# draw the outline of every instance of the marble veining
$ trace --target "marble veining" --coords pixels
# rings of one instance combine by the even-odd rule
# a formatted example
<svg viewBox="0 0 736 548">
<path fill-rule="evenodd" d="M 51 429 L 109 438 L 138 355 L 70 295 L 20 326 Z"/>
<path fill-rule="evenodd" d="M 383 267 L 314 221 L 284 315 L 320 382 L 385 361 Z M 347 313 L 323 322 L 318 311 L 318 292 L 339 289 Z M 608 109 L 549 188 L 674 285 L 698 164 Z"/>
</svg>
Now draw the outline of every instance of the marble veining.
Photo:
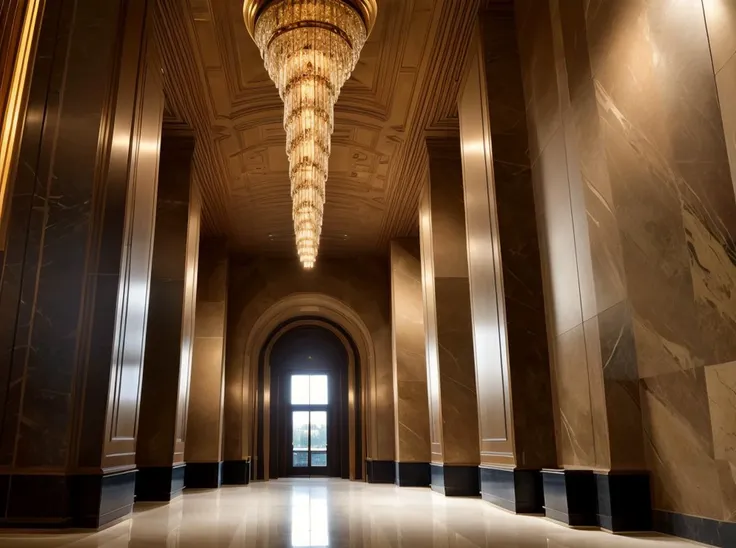
<svg viewBox="0 0 736 548">
<path fill-rule="evenodd" d="M 393 365 L 394 381 L 394 399 L 396 438 L 396 462 L 430 462 L 429 408 L 424 330 L 424 314 L 419 239 L 404 238 L 392 241 L 391 248 Z"/>
</svg>

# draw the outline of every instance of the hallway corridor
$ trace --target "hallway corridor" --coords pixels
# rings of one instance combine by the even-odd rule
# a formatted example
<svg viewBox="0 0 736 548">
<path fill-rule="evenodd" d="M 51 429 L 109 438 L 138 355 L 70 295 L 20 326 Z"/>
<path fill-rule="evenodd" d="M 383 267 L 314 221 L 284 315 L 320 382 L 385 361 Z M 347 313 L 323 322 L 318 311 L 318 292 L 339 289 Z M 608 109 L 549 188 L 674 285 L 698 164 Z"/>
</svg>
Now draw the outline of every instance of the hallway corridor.
<svg viewBox="0 0 736 548">
<path fill-rule="evenodd" d="M 96 534 L 0 534 L 0 546 L 47 548 L 55 547 L 84 548 L 155 547 L 216 547 L 220 548 L 253 547 L 406 547 L 461 548 L 484 547 L 523 548 L 580 548 L 584 547 L 617 548 L 673 548 L 694 546 L 686 541 L 654 534 L 635 538 L 616 536 L 597 531 L 575 531 L 539 517 L 514 516 L 479 500 L 466 498 L 445 498 L 427 489 L 410 489 L 337 480 L 303 480 L 293 479 L 208 491 L 190 492 L 168 505 L 137 505 L 133 519 Z"/>
</svg>

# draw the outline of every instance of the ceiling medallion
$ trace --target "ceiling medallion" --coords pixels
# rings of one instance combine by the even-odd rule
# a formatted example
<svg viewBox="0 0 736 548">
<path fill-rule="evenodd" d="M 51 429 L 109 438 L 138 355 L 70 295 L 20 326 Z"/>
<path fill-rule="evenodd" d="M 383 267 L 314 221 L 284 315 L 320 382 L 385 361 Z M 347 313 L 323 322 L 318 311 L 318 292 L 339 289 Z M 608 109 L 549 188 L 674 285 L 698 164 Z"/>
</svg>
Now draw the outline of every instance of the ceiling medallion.
<svg viewBox="0 0 736 548">
<path fill-rule="evenodd" d="M 244 14 L 246 25 L 260 51 L 270 77 L 276 85 L 284 104 L 284 126 L 287 134 L 286 148 L 289 159 L 293 218 L 297 251 L 302 265 L 309 270 L 316 262 L 321 232 L 332 134 L 334 127 L 334 107 L 342 87 L 354 69 L 377 16 L 376 0 L 244 0 Z"/>
</svg>

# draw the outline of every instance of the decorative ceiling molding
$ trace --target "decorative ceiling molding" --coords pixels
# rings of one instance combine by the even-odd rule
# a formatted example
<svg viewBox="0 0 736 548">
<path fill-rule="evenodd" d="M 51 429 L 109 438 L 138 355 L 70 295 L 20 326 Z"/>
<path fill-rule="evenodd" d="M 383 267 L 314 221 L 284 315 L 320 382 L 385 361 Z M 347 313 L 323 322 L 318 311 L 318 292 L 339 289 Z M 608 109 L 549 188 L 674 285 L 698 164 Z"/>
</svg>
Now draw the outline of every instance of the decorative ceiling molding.
<svg viewBox="0 0 736 548">
<path fill-rule="evenodd" d="M 458 135 L 456 99 L 478 8 L 483 0 L 378 0 L 379 12 L 376 25 L 357 66 L 338 100 L 320 256 L 344 256 L 386 253 L 389 239 L 416 233 L 418 199 L 426 174 L 425 134 Z M 164 60 L 167 101 L 173 116 L 190 124 L 198 138 L 193 168 L 204 197 L 204 229 L 207 233 L 228 236 L 235 251 L 272 256 L 293 256 L 294 250 L 287 158 L 284 150 L 283 105 L 242 19 L 242 0 L 159 0 L 155 29 Z"/>
</svg>

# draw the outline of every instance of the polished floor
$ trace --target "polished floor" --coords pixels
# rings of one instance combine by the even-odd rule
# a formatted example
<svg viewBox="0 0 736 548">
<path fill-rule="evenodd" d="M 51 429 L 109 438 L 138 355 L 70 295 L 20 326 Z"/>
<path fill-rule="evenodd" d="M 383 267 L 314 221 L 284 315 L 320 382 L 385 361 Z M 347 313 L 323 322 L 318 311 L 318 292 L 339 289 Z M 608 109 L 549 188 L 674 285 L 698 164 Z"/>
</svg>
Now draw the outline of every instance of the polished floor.
<svg viewBox="0 0 736 548">
<path fill-rule="evenodd" d="M 539 517 L 514 516 L 477 499 L 446 498 L 427 489 L 411 489 L 334 480 L 281 480 L 213 491 L 190 492 L 168 505 L 139 505 L 133 519 L 96 534 L 0 534 L 0 546 L 37 548 L 58 547 L 210 547 L 360 547 L 463 548 L 480 547 L 535 548 L 599 547 L 604 548 L 663 548 L 692 547 L 691 543 L 667 537 L 653 535 L 637 538 L 612 535 L 604 532 L 572 530 Z"/>
</svg>

